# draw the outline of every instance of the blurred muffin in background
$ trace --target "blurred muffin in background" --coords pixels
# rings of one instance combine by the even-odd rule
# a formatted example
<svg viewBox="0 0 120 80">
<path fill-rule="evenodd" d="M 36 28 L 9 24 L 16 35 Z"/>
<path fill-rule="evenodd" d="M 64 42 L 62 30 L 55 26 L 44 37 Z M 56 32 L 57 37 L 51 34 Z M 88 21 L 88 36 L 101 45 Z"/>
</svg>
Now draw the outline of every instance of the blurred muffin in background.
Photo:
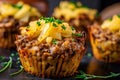
<svg viewBox="0 0 120 80">
<path fill-rule="evenodd" d="M 14 4 L 18 3 L 19 1 L 23 1 L 24 3 L 29 4 L 33 7 L 37 8 L 40 13 L 45 16 L 47 15 L 48 9 L 48 1 L 46 0 L 33 0 L 35 1 L 31 0 L 0 0 L 0 4 L 2 2 Z"/>
<path fill-rule="evenodd" d="M 78 29 L 76 30 L 84 30 L 86 26 L 90 24 L 94 21 L 97 11 L 95 9 L 91 9 L 83 5 L 79 2 L 75 2 L 65 1 L 61 1 L 59 5 L 59 6 L 54 9 L 53 16 L 56 18 L 58 18 L 65 21 L 69 22 L 70 25 L 75 27 L 76 28 Z"/>
<path fill-rule="evenodd" d="M 91 43 L 92 48 L 94 55 L 96 58 L 97 59 L 101 61 L 108 62 L 108 63 L 111 62 L 119 62 L 120 64 L 120 17 L 119 15 L 115 15 L 111 18 L 106 20 L 101 24 L 96 23 L 96 22 L 90 27 L 89 28 L 89 32 Z"/>
<path fill-rule="evenodd" d="M 58 78 L 65 77 L 74 75 L 75 74 L 77 70 L 81 60 L 84 54 L 86 49 L 85 46 L 86 37 L 84 32 L 77 32 L 74 28 L 74 31 L 69 24 L 58 19 L 50 18 L 44 18 L 44 17 L 40 19 L 35 21 L 30 22 L 28 26 L 30 27 L 21 27 L 21 34 L 16 37 L 17 38 L 15 44 L 16 42 L 18 52 L 20 57 L 21 62 L 26 72 L 30 73 L 30 74 L 38 76 L 44 78 L 44 77 L 51 78 L 49 77 Z"/>
<path fill-rule="evenodd" d="M 0 43 L 1 41 L 0 46 L 2 48 L 10 48 L 15 47 L 14 40 L 15 42 L 15 36 L 18 32 L 18 28 L 21 26 L 23 26 L 28 25 L 29 21 L 31 21 L 39 18 L 41 15 L 37 9 L 33 7 L 28 4 L 22 3 L 24 2 L 19 2 L 15 4 L 13 4 L 1 2 L 0 5 Z"/>
</svg>

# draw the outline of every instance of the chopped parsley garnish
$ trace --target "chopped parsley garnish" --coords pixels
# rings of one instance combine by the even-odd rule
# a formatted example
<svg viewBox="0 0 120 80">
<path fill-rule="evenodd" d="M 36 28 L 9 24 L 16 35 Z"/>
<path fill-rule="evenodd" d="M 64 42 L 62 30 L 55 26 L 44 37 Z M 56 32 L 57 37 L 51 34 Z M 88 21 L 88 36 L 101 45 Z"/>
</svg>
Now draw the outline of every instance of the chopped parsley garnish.
<svg viewBox="0 0 120 80">
<path fill-rule="evenodd" d="M 100 16 L 97 12 L 95 15 L 96 17 Z"/>
<path fill-rule="evenodd" d="M 120 18 L 120 14 L 116 15 Z"/>
<path fill-rule="evenodd" d="M 81 7 L 77 4 L 78 3 L 73 0 L 71 0 L 69 3 L 74 5 L 76 8 Z"/>
<path fill-rule="evenodd" d="M 57 44 L 57 40 L 55 38 L 54 40 L 53 38 L 52 43 L 56 45 Z"/>
<path fill-rule="evenodd" d="M 50 21 L 48 22 L 54 22 L 56 20 L 52 17 L 50 18 L 46 19 Z"/>
<path fill-rule="evenodd" d="M 45 20 L 45 23 L 54 22 L 55 22 L 55 21 L 54 17 L 48 18 L 42 17 L 39 19 L 44 20 Z"/>
<path fill-rule="evenodd" d="M 42 24 L 38 21 L 37 20 L 37 25 L 40 26 Z"/>
<path fill-rule="evenodd" d="M 109 18 L 110 21 L 112 21 L 112 18 Z"/>
<path fill-rule="evenodd" d="M 54 27 L 58 27 L 57 26 L 54 22 L 53 25 Z"/>
<path fill-rule="evenodd" d="M 66 30 L 66 28 L 63 24 L 62 27 L 61 25 L 62 29 Z"/>
<path fill-rule="evenodd" d="M 75 29 L 72 25 L 71 28 L 72 30 L 76 30 Z"/>
<path fill-rule="evenodd" d="M 31 26 L 26 26 L 28 28 Z"/>
<path fill-rule="evenodd" d="M 49 17 L 51 18 L 47 17 L 49 18 L 41 17 L 40 20 L 45 20 L 45 23 L 54 22 L 59 23 L 57 24 L 62 24 L 63 21 L 62 21 L 58 19 L 57 20 L 53 17 Z"/>
<path fill-rule="evenodd" d="M 83 35 L 79 33 L 74 34 L 73 32 L 74 37 L 75 36 L 81 37 Z"/>
<path fill-rule="evenodd" d="M 72 0 L 68 3 L 72 4 L 77 8 L 89 8 L 87 6 L 83 5 L 79 5 L 79 3 L 78 3 L 73 0 Z"/>
<path fill-rule="evenodd" d="M 24 6 L 22 5 L 12 4 L 12 7 L 19 9 L 20 9 Z"/>
<path fill-rule="evenodd" d="M 64 22 L 58 19 L 55 21 L 59 24 L 63 24 L 61 23 Z"/>
</svg>

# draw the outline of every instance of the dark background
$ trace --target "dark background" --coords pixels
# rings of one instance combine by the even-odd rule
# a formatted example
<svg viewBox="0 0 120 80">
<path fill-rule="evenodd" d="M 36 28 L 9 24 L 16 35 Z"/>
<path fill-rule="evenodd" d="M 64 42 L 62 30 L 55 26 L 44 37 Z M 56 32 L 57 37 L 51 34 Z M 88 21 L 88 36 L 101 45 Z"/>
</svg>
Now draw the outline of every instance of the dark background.
<svg viewBox="0 0 120 80">
<path fill-rule="evenodd" d="M 97 9 L 98 11 L 99 12 L 100 12 L 105 8 L 113 4 L 120 2 L 120 0 L 71 0 L 72 1 L 79 1 L 83 4 L 91 8 Z M 61 0 L 47 0 L 49 4 L 49 8 L 48 15 L 49 17 L 52 13 L 55 6 L 56 7 L 59 3 Z M 71 1 L 69 0 L 67 0 L 69 1 Z"/>
</svg>

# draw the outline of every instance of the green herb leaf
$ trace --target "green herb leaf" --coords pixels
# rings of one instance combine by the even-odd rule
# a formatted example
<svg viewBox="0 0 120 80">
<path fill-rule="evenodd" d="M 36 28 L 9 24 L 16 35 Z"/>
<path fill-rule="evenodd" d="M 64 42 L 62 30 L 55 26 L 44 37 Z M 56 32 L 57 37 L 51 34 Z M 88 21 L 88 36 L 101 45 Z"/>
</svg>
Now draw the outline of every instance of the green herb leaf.
<svg viewBox="0 0 120 80">
<path fill-rule="evenodd" d="M 5 71 L 12 63 L 12 57 L 10 57 L 10 59 L 5 66 L 6 67 L 3 67 L 0 71 L 0 73 Z"/>
<path fill-rule="evenodd" d="M 95 15 L 96 17 L 100 16 L 97 12 Z"/>
<path fill-rule="evenodd" d="M 89 57 L 92 57 L 92 54 L 91 53 L 87 53 L 88 58 Z"/>
<path fill-rule="evenodd" d="M 38 21 L 37 20 L 37 25 L 40 26 L 42 24 Z"/>
<path fill-rule="evenodd" d="M 76 36 L 81 37 L 83 35 L 79 33 L 74 34 L 73 32 L 73 36 Z"/>
<path fill-rule="evenodd" d="M 17 61 L 16 64 L 20 64 L 20 61 Z"/>
<path fill-rule="evenodd" d="M 50 17 L 46 18 L 45 17 L 41 17 L 40 20 L 45 20 L 45 23 L 54 22 L 59 23 L 57 24 L 62 24 L 63 21 L 59 20 L 58 18 L 56 21 L 54 17 Z"/>
<path fill-rule="evenodd" d="M 53 17 L 49 18 L 45 18 L 43 17 L 39 19 L 44 20 L 45 20 L 45 23 L 54 22 L 55 20 Z"/>
<path fill-rule="evenodd" d="M 2 62 L 1 65 L 3 67 L 5 67 L 6 66 L 8 62 Z"/>
<path fill-rule="evenodd" d="M 74 5 L 76 8 L 81 7 L 77 4 L 78 3 L 73 0 L 71 0 L 69 3 Z"/>
<path fill-rule="evenodd" d="M 62 27 L 61 25 L 62 29 L 66 30 L 66 28 L 63 24 Z"/>
<path fill-rule="evenodd" d="M 53 38 L 52 43 L 56 45 L 57 44 L 57 40 L 55 38 L 54 40 Z"/>
<path fill-rule="evenodd" d="M 120 14 L 116 15 L 120 18 Z"/>
<path fill-rule="evenodd" d="M 56 21 L 58 24 L 62 24 L 64 22 L 58 19 Z"/>
<path fill-rule="evenodd" d="M 16 55 L 13 53 L 12 52 L 10 56 L 13 57 Z"/>
<path fill-rule="evenodd" d="M 110 21 L 112 21 L 112 18 L 109 18 Z"/>
<path fill-rule="evenodd" d="M 76 30 L 75 29 L 72 25 L 71 28 L 72 30 Z"/>
<path fill-rule="evenodd" d="M 10 74 L 10 76 L 14 76 L 19 74 L 25 69 L 21 66 L 20 65 L 20 70 L 19 70 L 16 72 Z"/>
<path fill-rule="evenodd" d="M 104 79 L 115 77 L 120 76 L 120 73 L 115 73 L 111 72 L 110 75 L 106 76 L 99 76 L 87 74 L 82 71 L 81 70 L 79 75 L 76 75 L 75 79 L 76 78 L 82 79 L 86 80 L 93 79 L 97 78 Z"/>
<path fill-rule="evenodd" d="M 12 4 L 12 7 L 19 9 L 20 9 L 24 6 L 22 5 Z"/>
<path fill-rule="evenodd" d="M 31 26 L 26 26 L 28 28 Z"/>
<path fill-rule="evenodd" d="M 0 56 L 0 61 L 2 61 L 6 58 L 4 56 Z"/>
<path fill-rule="evenodd" d="M 58 27 L 57 26 L 54 22 L 53 25 L 54 27 Z"/>
</svg>

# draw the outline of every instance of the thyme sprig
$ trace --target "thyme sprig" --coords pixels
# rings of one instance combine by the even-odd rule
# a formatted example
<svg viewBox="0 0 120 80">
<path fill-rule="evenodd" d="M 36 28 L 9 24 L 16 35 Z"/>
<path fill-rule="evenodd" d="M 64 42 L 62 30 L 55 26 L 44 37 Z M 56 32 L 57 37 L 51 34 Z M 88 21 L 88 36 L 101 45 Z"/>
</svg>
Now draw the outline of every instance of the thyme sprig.
<svg viewBox="0 0 120 80">
<path fill-rule="evenodd" d="M 10 59 L 5 66 L 1 69 L 0 68 L 0 73 L 5 71 L 12 63 L 12 59 L 13 58 L 9 57 Z"/>
<path fill-rule="evenodd" d="M 87 74 L 82 71 L 81 70 L 79 75 L 76 75 L 75 79 L 76 77 L 77 79 L 80 78 L 78 79 L 88 80 L 97 78 L 104 79 L 115 77 L 120 76 L 120 73 L 116 73 L 110 72 L 110 75 L 104 76 L 99 76 Z"/>
<path fill-rule="evenodd" d="M 16 63 L 17 64 L 21 63 L 20 62 L 20 60 L 17 53 L 11 53 L 10 58 L 9 56 L 10 60 L 7 62 L 3 62 L 1 63 L 3 67 L 4 68 L 0 69 L 0 73 L 4 72 L 4 71 L 8 69 L 6 68 L 10 68 L 11 69 L 13 58 L 14 58 L 18 57 Z M 25 69 L 21 66 L 20 65 L 20 70 L 19 70 L 16 72 L 10 74 L 10 76 L 14 76 L 19 74 Z M 0 56 L 0 60 L 4 61 L 2 60 L 6 58 L 4 56 Z"/>
<path fill-rule="evenodd" d="M 2 61 L 6 58 L 4 56 L 0 56 L 0 61 Z"/>
<path fill-rule="evenodd" d="M 19 70 L 16 72 L 10 74 L 10 76 L 14 76 L 19 74 L 24 70 L 23 66 L 20 66 L 20 70 Z"/>
</svg>

